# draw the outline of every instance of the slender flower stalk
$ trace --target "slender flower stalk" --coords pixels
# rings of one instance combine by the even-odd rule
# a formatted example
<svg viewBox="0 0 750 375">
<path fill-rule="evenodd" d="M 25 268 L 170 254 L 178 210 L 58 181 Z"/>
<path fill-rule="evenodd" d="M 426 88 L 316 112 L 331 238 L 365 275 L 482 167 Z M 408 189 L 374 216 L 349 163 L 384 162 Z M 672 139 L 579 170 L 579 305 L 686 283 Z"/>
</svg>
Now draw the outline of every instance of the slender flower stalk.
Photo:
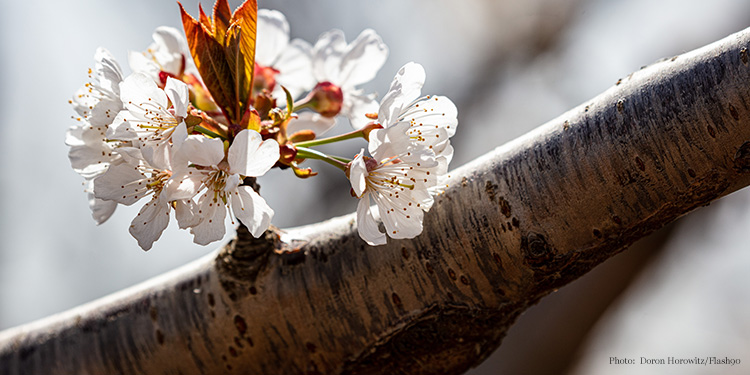
<svg viewBox="0 0 750 375">
<path fill-rule="evenodd" d="M 300 147 L 312 147 L 327 144 L 338 142 L 351 139 L 362 138 L 366 138 L 364 130 L 360 129 L 344 134 L 327 138 L 317 139 L 309 141 L 299 142 L 295 143 L 295 146 Z"/>
<path fill-rule="evenodd" d="M 315 159 L 323 161 L 340 169 L 345 172 L 347 165 L 346 158 L 338 157 L 334 156 L 330 156 L 318 151 L 311 149 L 303 147 L 297 147 L 297 157 L 303 159 Z"/>
</svg>

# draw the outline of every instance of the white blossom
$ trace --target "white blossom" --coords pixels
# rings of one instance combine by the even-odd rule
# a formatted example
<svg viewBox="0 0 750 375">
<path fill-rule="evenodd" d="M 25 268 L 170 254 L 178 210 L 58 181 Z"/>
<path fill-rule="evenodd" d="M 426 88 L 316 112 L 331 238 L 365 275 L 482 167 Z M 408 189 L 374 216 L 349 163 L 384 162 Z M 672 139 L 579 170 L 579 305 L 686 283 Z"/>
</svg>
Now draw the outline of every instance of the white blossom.
<svg viewBox="0 0 750 375">
<path fill-rule="evenodd" d="M 95 54 L 95 68 L 89 70 L 89 81 L 76 92 L 70 103 L 78 114 L 76 118 L 78 124 L 69 128 L 66 134 L 66 143 L 70 148 L 68 155 L 72 168 L 84 178 L 85 191 L 88 195 L 89 206 L 92 211 L 92 215 L 97 224 L 105 222 L 114 212 L 116 204 L 96 199 L 93 195 L 92 189 L 93 179 L 105 173 L 111 162 L 116 162 L 119 158 L 119 154 L 114 150 L 117 144 L 112 142 L 108 142 L 105 135 L 107 129 L 122 108 L 122 103 L 119 96 L 119 85 L 122 80 L 122 73 L 119 65 L 105 48 L 98 48 Z"/>
<path fill-rule="evenodd" d="M 84 120 L 94 126 L 105 126 L 112 123 L 114 117 L 123 106 L 119 96 L 120 92 L 119 85 L 123 78 L 120 67 L 110 52 L 103 48 L 98 48 L 94 57 L 96 62 L 94 70 L 89 69 L 89 75 L 90 81 L 84 84 L 74 95 L 70 102 L 78 115 L 77 119 Z"/>
<path fill-rule="evenodd" d="M 128 61 L 132 71 L 146 75 L 162 87 L 166 84 L 167 77 L 181 78 L 186 70 L 194 70 L 193 65 L 185 39 L 180 31 L 174 28 L 165 26 L 159 26 L 152 35 L 154 41 L 144 52 L 138 52 L 130 51 L 128 55 Z"/>
<path fill-rule="evenodd" d="M 68 155 L 72 168 L 85 179 L 90 180 L 104 173 L 108 167 L 110 163 L 118 159 L 120 155 L 115 152 L 115 144 L 107 142 L 105 134 L 106 126 L 94 126 L 85 120 L 81 120 L 77 125 L 70 128 L 66 134 L 66 143 L 70 148 Z"/>
<path fill-rule="evenodd" d="M 125 109 L 118 114 L 114 122 L 107 132 L 107 138 L 112 139 L 132 142 L 140 148 L 145 161 L 157 168 L 166 169 L 169 162 L 169 146 L 172 135 L 176 131 L 186 131 L 184 121 L 187 116 L 187 110 L 189 103 L 189 89 L 183 82 L 168 77 L 164 90 L 160 89 L 152 80 L 145 75 L 139 73 L 135 73 L 124 80 L 121 85 L 121 95 Z"/>
<path fill-rule="evenodd" d="M 448 165 L 453 157 L 453 149 L 448 139 L 455 134 L 458 124 L 456 107 L 451 100 L 443 96 L 420 96 L 425 80 L 425 73 L 422 66 L 412 62 L 403 66 L 396 75 L 387 94 L 382 99 L 378 113 L 378 122 L 387 128 L 402 123 L 409 123 L 409 128 L 406 133 L 412 142 L 425 145 L 435 153 L 440 164 L 439 170 L 441 175 L 447 173 Z M 377 147 L 378 139 L 371 140 L 371 145 Z"/>
<path fill-rule="evenodd" d="M 285 94 L 281 86 L 285 87 L 290 93 L 295 98 L 304 92 L 310 90 L 316 84 L 312 71 L 312 46 L 306 41 L 299 39 L 290 40 L 290 27 L 284 15 L 277 10 L 259 9 L 258 14 L 257 25 L 256 52 L 255 57 L 256 63 L 255 70 L 256 78 L 266 80 L 275 97 L 285 101 Z"/>
<path fill-rule="evenodd" d="M 385 62 L 389 50 L 380 37 L 374 30 L 366 29 L 352 42 L 347 44 L 342 30 L 332 30 L 323 34 L 314 45 L 312 53 L 313 74 L 317 82 L 329 82 L 340 87 L 343 95 L 343 102 L 341 114 L 346 115 L 354 128 L 361 128 L 369 122 L 365 114 L 375 112 L 378 106 L 374 95 L 367 95 L 357 87 L 372 80 Z"/>
<path fill-rule="evenodd" d="M 209 138 L 199 135 L 189 135 L 176 152 L 175 157 L 181 167 L 176 167 L 173 178 L 167 189 L 170 199 L 190 199 L 202 193 L 193 212 L 201 218 L 199 224 L 191 226 L 191 232 L 194 236 L 194 242 L 203 245 L 222 239 L 225 232 L 224 222 L 227 208 L 247 227 L 253 236 L 258 237 L 268 228 L 274 213 L 262 197 L 250 187 L 239 185 L 245 177 L 257 177 L 263 175 L 275 164 L 279 157 L 279 144 L 274 140 L 263 141 L 259 133 L 246 129 L 238 133 L 225 155 L 223 142 L 219 139 Z"/>
<path fill-rule="evenodd" d="M 395 239 L 413 238 L 422 232 L 424 215 L 433 205 L 435 195 L 440 193 L 454 151 L 449 142 L 457 127 L 457 109 L 447 97 L 420 95 L 426 77 L 422 66 L 411 62 L 400 69 L 380 104 L 361 87 L 374 78 L 385 62 L 389 50 L 375 31 L 367 29 L 349 44 L 340 29 L 321 34 L 314 46 L 300 39 L 291 40 L 289 23 L 280 11 L 260 9 L 254 26 L 243 14 L 237 22 L 244 36 L 255 37 L 253 88 L 226 81 L 227 65 L 235 74 L 239 58 L 249 58 L 245 43 L 238 51 L 231 42 L 218 56 L 202 42 L 226 44 L 222 35 L 215 34 L 223 22 L 208 20 L 201 10 L 200 23 L 213 41 L 187 41 L 179 30 L 160 26 L 153 34 L 153 41 L 144 52 L 129 52 L 128 61 L 134 73 L 126 78 L 109 51 L 101 48 L 95 53 L 96 67 L 89 70 L 89 80 L 70 100 L 79 122 L 66 132 L 71 167 L 84 178 L 84 188 L 94 220 L 99 224 L 107 220 L 118 205 L 143 204 L 128 230 L 144 250 L 150 249 L 168 225 L 173 211 L 180 229 L 189 229 L 196 243 L 204 245 L 224 238 L 226 217 L 236 218 L 257 238 L 269 228 L 274 212 L 247 180 L 261 176 L 275 166 L 288 167 L 300 178 L 315 176 L 312 169 L 298 167 L 306 159 L 318 159 L 345 170 L 354 194 L 360 199 L 357 210 L 358 232 L 371 245 L 385 244 L 388 236 Z M 370 142 L 352 161 L 313 148 L 363 136 Z M 317 138 L 335 125 L 337 115 L 346 115 L 356 131 L 324 139 Z M 241 119 L 226 116 L 236 108 L 246 108 Z M 231 99 L 212 102 L 212 94 Z M 202 71 L 210 75 L 202 78 L 195 64 L 201 64 Z M 238 98 L 251 98 L 246 102 L 232 102 Z M 271 98 L 261 93 L 264 89 L 270 91 Z"/>
<path fill-rule="evenodd" d="M 423 145 L 410 142 L 404 135 L 408 128 L 408 124 L 403 123 L 385 129 L 375 130 L 370 135 L 371 139 L 377 138 L 381 141 L 375 147 L 371 142 L 369 151 L 373 158 L 365 158 L 363 149 L 351 163 L 349 169 L 349 177 L 354 194 L 360 198 L 357 210 L 358 233 L 369 245 L 380 245 L 386 243 L 386 235 L 392 238 L 412 238 L 422 233 L 422 223 L 424 212 L 429 210 L 434 202 L 429 189 L 437 183 L 438 162 L 433 151 Z M 377 225 L 378 217 L 383 222 L 386 232 L 382 234 Z M 376 206 L 371 208 L 373 201 Z"/>
<path fill-rule="evenodd" d="M 129 231 L 144 250 L 149 250 L 167 226 L 169 221 L 169 214 L 172 207 L 162 193 L 165 185 L 171 176 L 171 171 L 154 168 L 147 164 L 143 159 L 139 149 L 131 147 L 121 147 L 118 152 L 124 157 L 118 162 L 111 164 L 107 171 L 93 181 L 93 190 L 94 198 L 104 201 L 110 201 L 129 206 L 142 199 L 150 196 L 151 198 L 141 209 L 131 223 Z M 175 204 L 189 204 L 184 201 L 180 201 Z"/>
</svg>

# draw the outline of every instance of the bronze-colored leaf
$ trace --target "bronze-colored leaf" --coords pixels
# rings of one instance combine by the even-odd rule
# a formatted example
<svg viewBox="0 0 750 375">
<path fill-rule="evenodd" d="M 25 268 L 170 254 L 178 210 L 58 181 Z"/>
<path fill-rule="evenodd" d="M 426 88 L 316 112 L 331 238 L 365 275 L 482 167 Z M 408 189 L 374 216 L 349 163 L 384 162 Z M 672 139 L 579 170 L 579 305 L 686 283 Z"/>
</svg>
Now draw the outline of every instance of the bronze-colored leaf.
<svg viewBox="0 0 750 375">
<path fill-rule="evenodd" d="M 182 5 L 178 2 L 181 11 L 183 24 L 189 49 L 204 83 L 215 102 L 222 110 L 229 121 L 236 122 L 241 118 L 242 112 L 238 111 L 239 103 L 232 70 L 229 65 L 224 47 L 215 40 L 207 28 L 196 20 L 185 11 Z"/>
<path fill-rule="evenodd" d="M 213 8 L 213 13 L 214 37 L 220 44 L 225 45 L 225 40 L 226 34 L 231 22 L 230 23 L 232 13 L 228 4 L 227 0 L 217 0 Z"/>
<path fill-rule="evenodd" d="M 239 80 L 242 84 L 239 89 L 241 101 L 241 106 L 240 110 L 244 112 L 248 105 L 252 94 L 252 83 L 254 75 L 256 38 L 257 28 L 257 0 L 247 0 L 238 7 L 232 15 L 230 24 L 230 28 L 235 25 L 237 29 L 234 33 L 238 40 L 240 55 L 245 62 L 241 65 L 242 69 L 236 72 L 244 72 L 243 79 Z"/>
<path fill-rule="evenodd" d="M 204 26 L 207 30 L 209 30 L 212 35 L 214 34 L 214 27 L 212 23 L 210 18 L 207 16 L 202 7 L 200 3 L 199 4 L 199 16 L 200 24 Z"/>
<path fill-rule="evenodd" d="M 242 29 L 238 23 L 234 23 L 227 29 L 224 51 L 225 51 L 226 61 L 230 70 L 233 80 L 234 94 L 238 101 L 235 106 L 235 110 L 238 112 L 238 116 L 244 114 L 249 97 L 249 91 L 245 89 L 247 82 L 247 78 L 244 73 L 245 71 L 245 60 L 240 47 L 240 41 Z"/>
</svg>

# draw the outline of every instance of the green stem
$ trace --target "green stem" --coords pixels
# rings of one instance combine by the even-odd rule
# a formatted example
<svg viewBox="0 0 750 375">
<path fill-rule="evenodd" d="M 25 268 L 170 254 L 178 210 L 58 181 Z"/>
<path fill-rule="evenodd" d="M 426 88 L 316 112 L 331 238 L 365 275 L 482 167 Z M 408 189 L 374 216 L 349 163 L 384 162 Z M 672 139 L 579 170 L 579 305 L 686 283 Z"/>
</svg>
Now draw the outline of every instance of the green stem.
<svg viewBox="0 0 750 375">
<path fill-rule="evenodd" d="M 312 103 L 310 95 L 309 95 L 305 97 L 294 103 L 293 102 L 293 107 L 294 111 L 298 111 L 298 110 L 306 108 L 310 108 L 312 107 Z"/>
<path fill-rule="evenodd" d="M 346 158 L 337 156 L 329 155 L 329 157 L 347 164 L 351 162 L 351 159 Z"/>
<path fill-rule="evenodd" d="M 342 171 L 346 171 L 346 167 L 347 163 L 343 162 L 344 158 L 332 157 L 315 150 L 302 147 L 297 147 L 297 157 L 300 158 L 311 159 L 315 159 L 323 161 L 336 167 L 342 170 Z"/>
<path fill-rule="evenodd" d="M 214 138 L 218 138 L 224 140 L 224 139 L 225 138 L 218 134 L 200 126 L 195 126 L 194 129 L 196 131 L 203 134 Z"/>
<path fill-rule="evenodd" d="M 311 147 L 326 144 L 337 142 L 350 139 L 359 138 L 361 137 L 364 138 L 364 134 L 362 130 L 357 130 L 352 132 L 332 137 L 301 142 L 295 143 L 295 147 Z"/>
</svg>

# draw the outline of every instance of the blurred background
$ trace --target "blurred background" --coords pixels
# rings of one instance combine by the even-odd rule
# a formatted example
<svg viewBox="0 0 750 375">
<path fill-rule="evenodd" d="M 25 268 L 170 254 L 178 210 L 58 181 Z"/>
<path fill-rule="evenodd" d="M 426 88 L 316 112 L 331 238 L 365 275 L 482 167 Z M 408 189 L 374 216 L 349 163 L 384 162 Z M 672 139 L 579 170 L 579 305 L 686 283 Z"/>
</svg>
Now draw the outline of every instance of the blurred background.
<svg viewBox="0 0 750 375">
<path fill-rule="evenodd" d="M 313 43 L 322 32 L 340 27 L 351 41 L 365 28 L 374 28 L 390 48 L 390 57 L 378 76 L 366 89 L 384 94 L 395 72 L 409 60 L 424 65 L 428 78 L 423 93 L 448 95 L 458 105 L 460 129 L 454 140 L 454 168 L 485 153 L 598 94 L 642 66 L 701 46 L 750 26 L 750 3 L 745 0 L 569 0 L 480 0 L 460 2 L 445 0 L 384 0 L 376 2 L 344 2 L 328 0 L 298 2 L 259 0 L 260 7 L 282 10 L 290 22 L 292 35 Z M 0 156 L 5 172 L 0 179 L 0 330 L 57 313 L 139 282 L 196 259 L 219 246 L 200 247 L 191 243 L 191 235 L 172 224 L 148 253 L 143 252 L 126 230 L 138 208 L 118 209 L 110 220 L 97 228 L 90 216 L 80 177 L 70 169 L 63 135 L 74 122 L 67 100 L 85 81 L 96 48 L 103 45 L 113 53 L 127 75 L 127 50 L 141 51 L 151 43 L 151 34 L 158 25 L 180 27 L 179 11 L 174 1 L 133 0 L 25 1 L 0 0 Z M 498 351 L 469 374 L 750 374 L 750 246 L 744 235 L 750 224 L 750 192 L 746 189 L 699 210 L 643 240 L 579 280 L 542 300 L 519 319 Z M 355 211 L 356 201 L 349 197 L 347 180 L 337 171 L 323 163 L 312 165 L 322 176 L 305 182 L 278 170 L 260 179 L 262 195 L 276 211 L 273 224 L 282 228 L 306 224 Z M 610 366 L 612 357 L 686 358 L 714 356 L 741 359 L 737 366 Z M 187 11 L 197 14 L 197 1 L 183 1 Z M 363 145 L 352 141 L 351 155 Z"/>
</svg>

